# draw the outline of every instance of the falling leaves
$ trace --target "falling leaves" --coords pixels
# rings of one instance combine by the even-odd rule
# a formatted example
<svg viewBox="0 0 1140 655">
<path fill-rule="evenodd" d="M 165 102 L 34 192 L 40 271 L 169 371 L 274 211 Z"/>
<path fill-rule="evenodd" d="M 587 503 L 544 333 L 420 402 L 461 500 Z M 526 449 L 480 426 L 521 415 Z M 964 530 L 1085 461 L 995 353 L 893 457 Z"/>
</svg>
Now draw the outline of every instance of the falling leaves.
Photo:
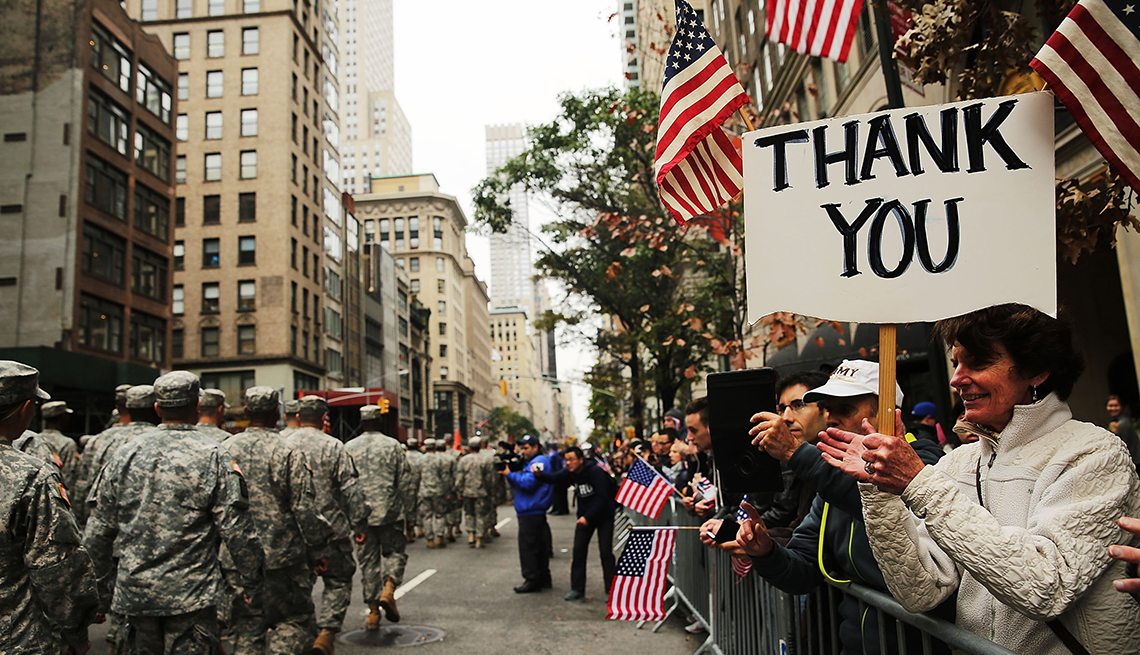
<svg viewBox="0 0 1140 655">
<path fill-rule="evenodd" d="M 620 262 L 614 261 L 616 262 L 611 263 L 606 270 L 606 280 L 611 281 L 615 279 L 620 273 L 622 269 L 622 266 Z"/>
</svg>

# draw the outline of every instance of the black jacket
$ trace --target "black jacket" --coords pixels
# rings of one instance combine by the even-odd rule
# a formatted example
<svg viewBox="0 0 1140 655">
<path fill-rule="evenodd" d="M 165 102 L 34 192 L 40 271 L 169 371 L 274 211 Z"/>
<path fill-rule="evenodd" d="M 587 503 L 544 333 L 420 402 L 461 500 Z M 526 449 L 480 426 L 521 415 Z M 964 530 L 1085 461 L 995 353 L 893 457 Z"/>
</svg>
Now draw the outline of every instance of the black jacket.
<svg viewBox="0 0 1140 655">
<path fill-rule="evenodd" d="M 555 473 L 540 473 L 536 475 L 544 481 L 552 483 L 566 483 L 573 487 L 577 500 L 577 516 L 586 518 L 590 525 L 596 525 L 602 520 L 612 520 L 616 505 L 614 500 L 617 491 L 616 484 L 612 477 L 589 459 L 583 462 L 582 468 L 575 474 L 566 468 Z"/>
</svg>

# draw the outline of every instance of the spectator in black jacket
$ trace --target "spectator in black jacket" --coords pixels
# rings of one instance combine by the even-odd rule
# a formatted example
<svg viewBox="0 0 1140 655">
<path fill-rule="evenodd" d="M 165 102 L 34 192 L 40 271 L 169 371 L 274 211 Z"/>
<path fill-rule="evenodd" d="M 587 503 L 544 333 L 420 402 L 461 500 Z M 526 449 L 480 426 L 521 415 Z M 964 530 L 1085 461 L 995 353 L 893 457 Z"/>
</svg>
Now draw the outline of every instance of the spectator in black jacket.
<svg viewBox="0 0 1140 655">
<path fill-rule="evenodd" d="M 584 598 L 588 546 L 595 529 L 598 534 L 598 545 L 603 573 L 605 590 L 608 595 L 616 567 L 612 544 L 613 539 L 616 485 L 612 477 L 593 462 L 585 458 L 581 449 L 577 447 L 571 447 L 564 452 L 565 469 L 553 474 L 536 474 L 542 480 L 553 483 L 565 482 L 573 486 L 577 501 L 577 517 L 571 569 L 571 590 L 563 600 L 576 601 Z"/>
</svg>

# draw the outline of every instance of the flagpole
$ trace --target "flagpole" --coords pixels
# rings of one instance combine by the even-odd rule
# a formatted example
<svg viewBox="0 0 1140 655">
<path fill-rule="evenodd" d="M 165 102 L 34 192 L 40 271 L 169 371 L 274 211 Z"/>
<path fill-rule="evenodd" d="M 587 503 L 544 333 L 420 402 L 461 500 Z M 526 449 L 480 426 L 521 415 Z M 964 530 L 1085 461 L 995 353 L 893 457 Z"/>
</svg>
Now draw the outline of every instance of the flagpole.
<svg viewBox="0 0 1140 655">
<path fill-rule="evenodd" d="M 754 131 L 755 129 L 750 119 L 744 110 L 743 106 L 738 110 L 741 116 L 748 131 Z"/>
<path fill-rule="evenodd" d="M 672 530 L 700 530 L 700 526 L 627 526 L 625 530 L 632 531 L 649 531 Z"/>
</svg>

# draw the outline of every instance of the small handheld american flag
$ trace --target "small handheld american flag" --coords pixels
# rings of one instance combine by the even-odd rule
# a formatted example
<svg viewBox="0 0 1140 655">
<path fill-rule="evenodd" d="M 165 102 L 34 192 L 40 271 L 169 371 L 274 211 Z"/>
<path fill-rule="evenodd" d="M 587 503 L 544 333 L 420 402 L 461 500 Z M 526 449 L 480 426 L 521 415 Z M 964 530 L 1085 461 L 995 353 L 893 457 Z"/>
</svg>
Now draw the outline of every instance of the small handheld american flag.
<svg viewBox="0 0 1140 655">
<path fill-rule="evenodd" d="M 663 203 L 681 223 L 714 210 L 740 193 L 743 182 L 741 154 L 721 126 L 728 117 L 750 100 L 719 49 L 690 5 L 684 0 L 676 0 L 677 30 L 666 60 L 655 160 L 656 178 Z"/>
<path fill-rule="evenodd" d="M 745 559 L 732 556 L 731 561 L 732 568 L 738 577 L 738 582 L 749 574 L 752 568 L 751 559 Z M 736 518 L 737 523 L 741 523 L 750 518 L 742 505 L 738 507 Z"/>
<path fill-rule="evenodd" d="M 608 603 L 608 619 L 653 621 L 665 618 L 663 597 L 667 586 L 667 572 L 675 546 L 675 529 L 641 530 L 635 529 L 627 541 L 626 547 L 617 564 Z"/>
<path fill-rule="evenodd" d="M 654 519 L 658 518 L 666 501 L 674 491 L 673 486 L 659 473 L 638 457 L 634 462 L 619 490 L 616 499 L 618 503 Z"/>
</svg>

